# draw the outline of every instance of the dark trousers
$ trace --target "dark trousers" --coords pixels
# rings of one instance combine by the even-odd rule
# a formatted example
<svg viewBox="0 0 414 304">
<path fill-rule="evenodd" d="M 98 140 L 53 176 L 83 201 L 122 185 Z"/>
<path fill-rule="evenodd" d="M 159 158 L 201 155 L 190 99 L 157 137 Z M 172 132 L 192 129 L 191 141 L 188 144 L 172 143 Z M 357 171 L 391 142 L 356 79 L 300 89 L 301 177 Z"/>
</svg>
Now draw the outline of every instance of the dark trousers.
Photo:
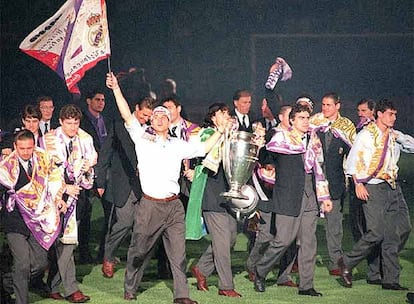
<svg viewBox="0 0 414 304">
<path fill-rule="evenodd" d="M 317 243 L 316 232 L 318 209 L 315 194 L 312 189 L 312 185 L 311 176 L 306 176 L 305 189 L 302 199 L 300 214 L 296 217 L 276 214 L 275 224 L 276 228 L 276 235 L 269 243 L 268 247 L 261 258 L 256 265 L 257 274 L 264 278 L 281 259 L 287 250 L 297 238 L 299 245 L 298 258 L 299 276 L 300 283 L 299 290 L 306 290 L 314 287 L 313 282 L 316 257 Z"/>
<path fill-rule="evenodd" d="M 342 207 L 343 199 L 332 200 L 333 206 L 332 211 L 325 214 L 325 233 L 328 251 L 330 261 L 328 266 L 329 270 L 338 269 L 340 268 L 337 264 L 338 259 L 343 255 L 342 247 L 343 229 L 342 223 L 343 219 Z"/>
<path fill-rule="evenodd" d="M 367 231 L 354 246 L 352 250 L 344 255 L 344 263 L 350 268 L 354 267 L 371 253 L 377 245 L 381 244 L 381 251 L 383 275 L 382 284 L 388 284 L 399 283 L 400 268 L 398 258 L 398 254 L 404 245 L 411 228 L 408 215 L 408 211 L 400 186 L 393 190 L 387 183 L 383 183 L 375 185 L 366 184 L 369 195 L 369 199 L 363 206 L 367 227 Z"/>
<path fill-rule="evenodd" d="M 275 234 L 271 234 L 272 217 L 272 213 L 266 212 L 260 212 L 260 216 L 262 220 L 262 223 L 259 223 L 258 229 L 259 229 L 254 246 L 251 251 L 247 260 L 247 267 L 249 271 L 254 272 L 257 263 L 261 258 L 269 245 L 270 241 L 275 238 Z M 298 249 L 295 240 L 286 251 L 282 257 L 280 261 L 279 272 L 277 282 L 279 284 L 287 283 L 286 282 L 291 280 L 290 274 L 295 260 L 297 256 Z"/>
<path fill-rule="evenodd" d="M 357 198 L 355 192 L 355 187 L 354 182 L 350 178 L 350 191 L 349 208 L 350 226 L 352 235 L 355 243 L 359 241 L 363 234 L 367 232 L 367 230 L 364 212 L 363 206 L 366 202 Z M 368 268 L 367 275 L 367 279 L 373 281 L 382 279 L 382 274 L 380 257 L 381 251 L 380 245 L 377 245 L 367 257 Z"/>
<path fill-rule="evenodd" d="M 237 237 L 237 222 L 235 218 L 229 214 L 224 212 L 209 212 L 205 211 L 203 214 L 208 231 L 211 237 L 211 243 L 198 261 L 197 266 L 202 274 L 207 277 L 211 275 L 216 270 L 218 274 L 219 278 L 218 288 L 221 290 L 230 290 L 234 289 L 234 285 L 231 266 L 231 248 L 235 245 Z"/>
<path fill-rule="evenodd" d="M 104 256 L 105 260 L 111 262 L 115 262 L 115 252 L 118 248 L 123 240 L 132 230 L 134 222 L 135 216 L 135 209 L 137 205 L 137 199 L 133 191 L 131 191 L 127 200 L 124 206 L 120 207 L 113 206 L 114 210 L 112 216 L 115 217 L 114 223 L 111 227 L 107 235 L 105 245 L 105 252 Z"/>
<path fill-rule="evenodd" d="M 143 272 L 153 251 L 155 245 L 161 236 L 171 267 L 173 278 L 174 298 L 184 298 L 189 296 L 189 290 L 186 275 L 185 233 L 184 210 L 181 201 L 177 199 L 170 202 L 155 202 L 142 197 L 136 210 L 136 219 L 134 226 L 131 242 L 128 252 L 127 263 L 124 284 L 125 291 L 136 295 L 141 280 Z"/>
<path fill-rule="evenodd" d="M 13 258 L 13 271 L 12 273 L 14 293 L 16 298 L 16 304 L 28 303 L 28 292 L 30 277 L 44 272 L 48 265 L 47 252 L 36 240 L 32 234 L 27 236 L 17 233 L 7 233 L 7 239 Z"/>
<path fill-rule="evenodd" d="M 367 231 L 366 226 L 365 218 L 363 208 L 363 204 L 366 202 L 357 198 L 355 192 L 355 187 L 353 181 L 350 181 L 350 189 L 349 210 L 350 226 L 352 235 L 355 242 L 357 242 L 361 237 Z"/>
<path fill-rule="evenodd" d="M 100 242 L 97 257 L 97 261 L 101 261 L 104 257 L 105 251 L 105 245 L 109 232 L 109 227 L 112 226 L 112 222 L 110 225 L 110 221 L 112 221 L 112 218 L 115 219 L 114 215 L 111 219 L 112 208 L 115 206 L 110 202 L 108 201 L 103 198 L 100 199 L 100 200 L 103 210 L 104 215 L 103 220 L 103 222 L 100 233 Z"/>
<path fill-rule="evenodd" d="M 78 230 L 78 239 L 79 243 L 78 247 L 79 251 L 79 259 L 80 261 L 84 260 L 85 262 L 89 262 L 88 260 L 90 257 L 90 252 L 89 245 L 91 229 L 91 221 L 92 207 L 89 195 L 90 195 L 91 191 L 87 190 L 82 190 L 78 196 L 77 205 L 77 221 L 79 221 Z"/>
<path fill-rule="evenodd" d="M 64 296 L 66 297 L 79 290 L 77 281 L 76 280 L 76 270 L 74 261 L 73 252 L 76 246 L 69 244 L 64 244 L 57 240 L 54 245 L 50 249 L 50 256 L 51 260 L 48 278 L 48 284 L 50 288 L 52 293 L 56 293 L 60 291 L 59 285 L 62 284 L 64 289 Z"/>
</svg>

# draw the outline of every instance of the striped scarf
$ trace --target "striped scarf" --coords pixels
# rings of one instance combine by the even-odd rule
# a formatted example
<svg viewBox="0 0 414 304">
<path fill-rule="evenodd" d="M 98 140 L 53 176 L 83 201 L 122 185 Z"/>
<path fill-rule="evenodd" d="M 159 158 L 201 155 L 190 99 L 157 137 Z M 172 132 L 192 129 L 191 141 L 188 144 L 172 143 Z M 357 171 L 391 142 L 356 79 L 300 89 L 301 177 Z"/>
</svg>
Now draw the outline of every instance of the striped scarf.
<svg viewBox="0 0 414 304">
<path fill-rule="evenodd" d="M 16 151 L 14 151 L 0 163 L 0 183 L 8 189 L 8 199 L 6 205 L 6 209 L 10 212 L 17 207 L 25 223 L 35 238 L 43 248 L 48 250 L 59 235 L 59 212 L 56 206 L 59 195 L 62 191 L 64 184 L 60 171 L 43 150 L 35 148 L 32 159 L 33 167 L 32 175 L 28 184 L 17 190 L 14 189 L 20 173 L 20 168 L 18 156 Z"/>
<path fill-rule="evenodd" d="M 289 130 L 277 129 L 275 134 L 266 146 L 267 150 L 272 152 L 291 155 L 296 154 L 303 154 L 304 166 L 305 173 L 313 173 L 316 183 L 316 194 L 319 202 L 330 199 L 328 184 L 322 169 L 321 164 L 323 161 L 322 145 L 314 130 L 307 134 L 308 140 L 307 148 L 304 144 L 302 138 L 302 134 L 291 128 Z M 276 169 L 276 176 L 277 174 L 277 167 Z"/>
</svg>

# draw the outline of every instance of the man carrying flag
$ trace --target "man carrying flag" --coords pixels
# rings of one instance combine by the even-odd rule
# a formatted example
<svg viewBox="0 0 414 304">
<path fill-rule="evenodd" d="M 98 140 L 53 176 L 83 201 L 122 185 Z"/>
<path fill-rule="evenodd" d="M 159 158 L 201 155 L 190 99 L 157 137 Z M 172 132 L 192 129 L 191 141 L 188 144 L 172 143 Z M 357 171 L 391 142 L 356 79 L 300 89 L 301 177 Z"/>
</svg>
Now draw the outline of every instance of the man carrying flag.
<svg viewBox="0 0 414 304">
<path fill-rule="evenodd" d="M 110 45 L 106 9 L 106 5 L 104 0 L 68 0 L 54 15 L 37 28 L 25 38 L 19 47 L 22 51 L 38 60 L 46 65 L 56 72 L 65 82 L 70 93 L 80 94 L 77 84 L 84 75 L 86 71 L 93 67 L 100 61 L 110 56 Z"/>
</svg>

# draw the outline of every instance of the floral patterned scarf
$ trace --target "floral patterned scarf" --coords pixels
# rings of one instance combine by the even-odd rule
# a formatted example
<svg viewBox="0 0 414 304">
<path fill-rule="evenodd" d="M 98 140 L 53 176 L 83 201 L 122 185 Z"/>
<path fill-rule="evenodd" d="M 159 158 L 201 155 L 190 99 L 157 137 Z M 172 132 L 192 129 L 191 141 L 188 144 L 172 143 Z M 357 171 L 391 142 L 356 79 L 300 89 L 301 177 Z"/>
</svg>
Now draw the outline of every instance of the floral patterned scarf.
<svg viewBox="0 0 414 304">
<path fill-rule="evenodd" d="M 306 148 L 303 142 L 301 133 L 291 128 L 289 130 L 277 129 L 275 134 L 266 146 L 267 151 L 283 154 L 304 154 L 303 158 L 304 162 L 304 169 L 306 173 L 313 173 L 316 181 L 316 194 L 319 202 L 330 199 L 328 183 L 322 170 L 321 165 L 323 158 L 322 145 L 318 137 L 314 131 L 306 134 L 308 143 Z"/>
<path fill-rule="evenodd" d="M 48 250 L 59 235 L 59 222 L 60 224 L 59 212 L 56 206 L 57 204 L 58 193 L 65 186 L 59 169 L 43 150 L 39 148 L 35 148 L 32 158 L 33 170 L 29 183 L 15 191 L 15 186 L 18 180 L 20 172 L 19 158 L 16 151 L 14 151 L 0 163 L 0 183 L 8 189 L 8 199 L 6 203 L 6 209 L 10 212 L 17 207 L 25 223 L 35 238 L 43 248 Z"/>
</svg>

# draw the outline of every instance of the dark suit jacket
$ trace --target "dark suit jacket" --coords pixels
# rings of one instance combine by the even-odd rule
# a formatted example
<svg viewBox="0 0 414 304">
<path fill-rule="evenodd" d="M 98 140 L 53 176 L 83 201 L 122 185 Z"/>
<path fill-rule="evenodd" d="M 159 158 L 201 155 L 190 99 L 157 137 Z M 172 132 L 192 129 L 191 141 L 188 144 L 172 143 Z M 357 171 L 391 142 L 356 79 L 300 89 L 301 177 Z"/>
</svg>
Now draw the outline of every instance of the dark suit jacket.
<svg viewBox="0 0 414 304">
<path fill-rule="evenodd" d="M 55 119 L 55 116 L 53 116 L 50 121 L 49 130 L 55 129 L 60 126 L 59 121 L 56 117 Z M 42 134 L 41 130 L 40 132 L 38 133 L 43 135 L 42 136 L 45 134 Z"/>
<path fill-rule="evenodd" d="M 305 176 L 304 165 L 302 157 L 302 154 L 291 154 L 293 155 L 282 154 L 266 151 L 266 157 L 260 162 L 264 164 L 271 163 L 276 167 L 276 181 L 273 190 L 272 202 L 268 206 L 268 210 L 278 214 L 290 216 L 298 216 L 300 213 L 305 184 Z"/>
<path fill-rule="evenodd" d="M 105 188 L 105 198 L 113 203 L 118 207 L 124 206 L 128 198 L 130 191 L 133 190 L 137 198 L 140 198 L 142 192 L 138 176 L 136 175 L 137 169 L 137 159 L 134 144 L 125 128 L 124 123 L 121 119 L 114 119 L 107 127 L 108 135 L 103 144 L 99 152 L 97 165 L 95 166 L 96 182 L 98 188 Z"/>
<path fill-rule="evenodd" d="M 317 134 L 320 139 L 322 143 L 323 150 L 324 156 L 324 171 L 327 179 L 329 183 L 329 187 L 331 199 L 341 199 L 345 194 L 346 187 L 345 182 L 345 176 L 343 168 L 343 163 L 344 157 L 348 154 L 350 149 L 348 145 L 344 142 L 338 138 L 333 137 L 329 146 L 327 148 L 324 132 L 318 132 Z"/>
<path fill-rule="evenodd" d="M 30 231 L 25 223 L 17 205 L 15 205 L 14 211 L 8 212 L 5 207 L 2 210 L 3 214 L 2 215 L 2 224 L 6 233 L 11 233 L 9 232 L 18 233 L 26 236 L 30 236 Z M 20 172 L 15 188 L 16 192 L 18 190 L 28 183 L 29 183 L 29 179 L 23 166 L 20 163 Z M 5 188 L 4 186 L 0 185 L 0 195 L 5 195 L 6 200 L 7 202 L 7 194 L 4 193 L 10 189 Z"/>
<path fill-rule="evenodd" d="M 80 127 L 82 129 L 92 136 L 95 150 L 99 153 L 101 146 L 97 132 L 91 121 L 87 115 L 86 112 L 83 112 Z M 104 115 L 103 117 L 104 121 L 107 132 L 108 134 L 108 126 L 110 122 Z"/>
<path fill-rule="evenodd" d="M 227 212 L 227 207 L 228 207 L 226 199 L 219 194 L 226 191 L 230 188 L 228 187 L 225 176 L 222 164 L 221 163 L 217 174 L 214 175 L 212 171 L 208 170 L 209 174 L 207 180 L 202 203 L 202 210 L 206 211 L 223 212 Z"/>
<path fill-rule="evenodd" d="M 248 128 L 245 128 L 242 123 L 243 122 L 239 120 L 238 117 L 234 111 L 233 110 L 232 116 L 238 121 L 239 125 L 239 126 L 238 130 L 240 131 L 253 132 L 252 128 L 253 122 L 257 121 L 257 119 L 254 119 L 251 114 L 249 114 L 247 115 L 249 119 L 249 123 L 250 123 Z"/>
</svg>

